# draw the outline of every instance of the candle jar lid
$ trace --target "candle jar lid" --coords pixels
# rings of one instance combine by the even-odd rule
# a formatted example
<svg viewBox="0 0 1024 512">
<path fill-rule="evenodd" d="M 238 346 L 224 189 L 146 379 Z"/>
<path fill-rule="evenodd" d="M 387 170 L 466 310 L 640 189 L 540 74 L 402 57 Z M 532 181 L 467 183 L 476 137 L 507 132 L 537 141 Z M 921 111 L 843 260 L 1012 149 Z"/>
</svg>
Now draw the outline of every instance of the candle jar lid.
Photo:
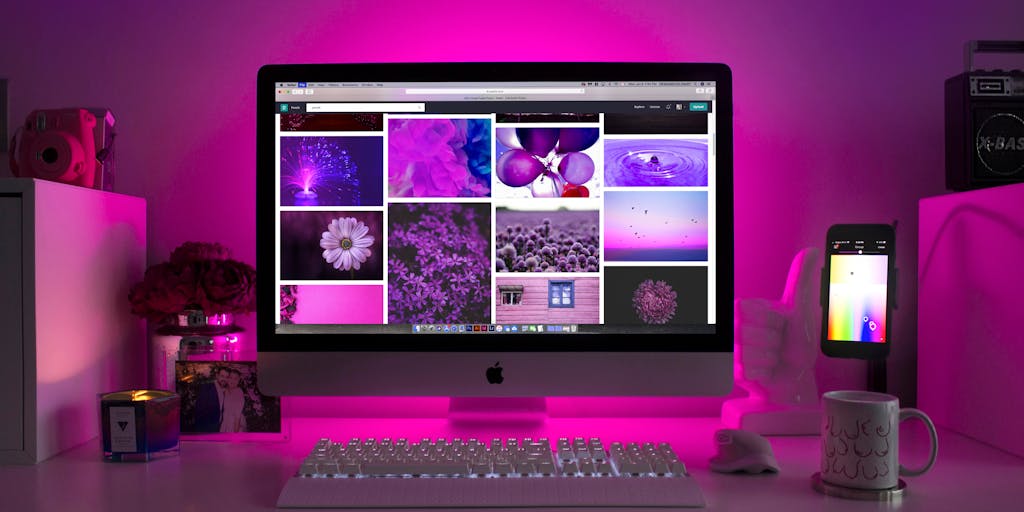
<svg viewBox="0 0 1024 512">
<path fill-rule="evenodd" d="M 159 400 L 176 396 L 176 393 L 162 390 L 125 390 L 121 391 L 112 392 L 101 395 L 101 401 L 136 401 Z"/>
</svg>

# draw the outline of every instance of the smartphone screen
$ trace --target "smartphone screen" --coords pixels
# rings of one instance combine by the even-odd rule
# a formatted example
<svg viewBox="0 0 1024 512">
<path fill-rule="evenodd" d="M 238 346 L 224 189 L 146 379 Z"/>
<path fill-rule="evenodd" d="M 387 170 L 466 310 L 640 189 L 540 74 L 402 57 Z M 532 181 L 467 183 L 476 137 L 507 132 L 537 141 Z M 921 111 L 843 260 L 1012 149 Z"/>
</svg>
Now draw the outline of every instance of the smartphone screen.
<svg viewBox="0 0 1024 512">
<path fill-rule="evenodd" d="M 827 329 L 827 339 L 833 341 L 885 343 L 887 328 L 889 259 L 891 255 L 891 242 L 887 240 L 867 239 L 856 239 L 851 238 L 829 240 L 829 259 Z"/>
</svg>

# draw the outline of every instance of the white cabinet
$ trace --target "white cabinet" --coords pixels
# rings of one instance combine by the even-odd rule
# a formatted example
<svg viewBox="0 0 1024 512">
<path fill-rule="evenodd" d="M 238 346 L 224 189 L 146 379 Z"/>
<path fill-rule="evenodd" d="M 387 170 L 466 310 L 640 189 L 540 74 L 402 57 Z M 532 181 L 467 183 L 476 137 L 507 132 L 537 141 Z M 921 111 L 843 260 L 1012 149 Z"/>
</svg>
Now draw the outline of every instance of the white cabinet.
<svg viewBox="0 0 1024 512">
<path fill-rule="evenodd" d="M 45 181 L 23 178 L 0 178 L 0 419 L 0 463 L 33 464 L 98 436 L 98 393 L 144 386 L 146 340 L 143 322 L 129 313 L 128 288 L 143 277 L 146 254 L 146 205 L 144 199 Z"/>
<path fill-rule="evenodd" d="M 1024 183 L 922 199 L 919 204 L 918 325 L 918 407 L 927 412 L 936 423 L 1020 456 L 1024 456 L 1024 327 L 1021 310 L 1024 287 Z"/>
</svg>

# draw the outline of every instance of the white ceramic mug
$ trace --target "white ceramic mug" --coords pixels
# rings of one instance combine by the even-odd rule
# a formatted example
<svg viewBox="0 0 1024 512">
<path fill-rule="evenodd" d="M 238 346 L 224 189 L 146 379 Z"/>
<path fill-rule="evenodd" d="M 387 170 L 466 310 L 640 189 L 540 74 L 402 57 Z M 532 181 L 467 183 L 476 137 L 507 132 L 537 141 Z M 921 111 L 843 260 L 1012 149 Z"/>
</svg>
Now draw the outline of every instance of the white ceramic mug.
<svg viewBox="0 0 1024 512">
<path fill-rule="evenodd" d="M 899 409 L 899 398 L 887 394 L 863 391 L 831 391 L 823 394 L 821 477 L 823 481 L 840 486 L 863 489 L 889 489 L 897 486 L 899 476 L 917 476 L 925 473 L 932 467 L 936 459 L 938 443 L 934 425 L 928 416 L 920 410 L 911 408 Z M 898 464 L 898 443 L 899 423 L 908 418 L 918 418 L 927 426 L 930 436 L 931 449 L 927 463 L 919 469 L 909 469 Z"/>
</svg>

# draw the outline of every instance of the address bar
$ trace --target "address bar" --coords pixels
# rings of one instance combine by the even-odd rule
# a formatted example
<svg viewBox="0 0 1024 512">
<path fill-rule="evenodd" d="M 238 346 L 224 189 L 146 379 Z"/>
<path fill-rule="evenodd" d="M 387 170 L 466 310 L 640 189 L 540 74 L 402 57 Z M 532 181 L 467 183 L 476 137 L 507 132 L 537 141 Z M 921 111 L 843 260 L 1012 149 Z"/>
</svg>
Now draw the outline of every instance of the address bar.
<svg viewBox="0 0 1024 512">
<path fill-rule="evenodd" d="M 436 95 L 491 94 L 499 95 L 506 94 L 585 94 L 584 88 L 406 88 L 404 94 L 411 95 Z"/>
<path fill-rule="evenodd" d="M 425 112 L 425 103 L 306 103 L 306 112 L 334 113 L 353 112 Z"/>
</svg>

